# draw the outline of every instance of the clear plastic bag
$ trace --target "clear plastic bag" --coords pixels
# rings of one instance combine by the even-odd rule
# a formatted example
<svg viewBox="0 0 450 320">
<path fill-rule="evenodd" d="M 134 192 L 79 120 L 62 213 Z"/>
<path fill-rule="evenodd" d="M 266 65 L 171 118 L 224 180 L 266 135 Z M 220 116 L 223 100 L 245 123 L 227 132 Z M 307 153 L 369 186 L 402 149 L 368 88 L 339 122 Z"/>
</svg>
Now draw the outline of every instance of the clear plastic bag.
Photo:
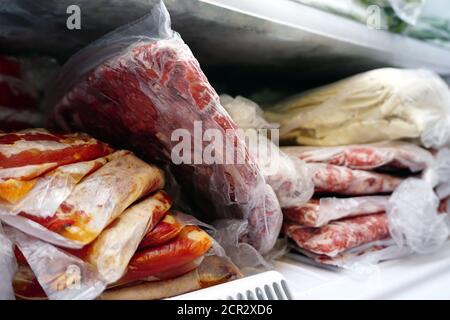
<svg viewBox="0 0 450 320">
<path fill-rule="evenodd" d="M 5 227 L 5 232 L 23 254 L 42 288 L 45 292 L 48 298 L 52 300 L 84 300 L 96 298 L 105 288 L 105 283 L 97 273 L 94 268 L 80 259 L 66 253 L 62 250 L 52 245 L 27 235 L 11 227 Z"/>
<path fill-rule="evenodd" d="M 312 196 L 314 189 L 310 173 L 302 161 L 289 156 L 282 152 L 278 146 L 278 140 L 274 142 L 268 139 L 268 131 L 259 129 L 275 129 L 278 127 L 268 123 L 263 117 L 263 112 L 259 105 L 250 100 L 240 96 L 233 98 L 227 95 L 221 95 L 221 103 L 241 130 L 240 132 L 247 144 L 250 154 L 255 158 L 261 169 L 267 184 L 271 186 L 275 193 L 282 208 L 296 206 L 300 206 L 306 203 Z M 274 131 L 271 131 L 272 139 L 278 138 Z"/>
<path fill-rule="evenodd" d="M 409 178 L 402 183 L 394 192 L 389 200 L 387 211 L 390 233 L 399 248 L 408 247 L 414 252 L 419 253 L 428 253 L 438 250 L 450 235 L 450 231 L 448 222 L 449 217 L 444 214 L 440 214 L 438 210 L 440 202 L 432 187 L 429 182 L 421 179 Z"/>
<path fill-rule="evenodd" d="M 210 85 L 189 48 L 181 39 L 179 35 L 170 29 L 170 18 L 165 6 L 161 2 L 153 8 L 152 12 L 134 23 L 122 27 L 93 43 L 73 56 L 63 68 L 55 86 L 47 97 L 45 105 L 54 110 L 54 119 L 60 127 L 69 130 L 78 129 L 92 133 L 104 140 L 134 149 L 153 161 L 172 164 L 171 169 L 185 192 L 194 200 L 204 219 L 211 221 L 220 218 L 233 218 L 248 222 L 248 241 L 262 252 L 268 252 L 273 245 L 280 228 L 281 212 L 275 195 L 267 190 L 264 178 L 259 167 L 248 153 L 245 144 L 236 133 L 236 127 L 219 102 L 219 97 Z M 208 129 L 214 129 L 221 134 L 223 145 L 232 145 L 235 152 L 233 164 L 202 161 L 197 165 L 196 158 L 211 143 L 195 136 L 195 122 L 202 124 L 201 135 Z M 184 164 L 179 154 L 173 152 L 180 140 L 173 141 L 172 135 L 176 129 L 183 129 L 182 133 L 194 138 L 194 148 Z M 225 156 L 225 151 L 217 148 L 216 159 Z"/>
<path fill-rule="evenodd" d="M 115 220 L 113 224 L 106 229 L 89 245 L 78 251 L 71 251 L 71 253 L 81 258 L 95 267 L 97 271 L 105 281 L 108 284 L 114 283 L 124 274 L 130 261 L 146 232 L 153 229 L 170 208 L 171 204 L 171 200 L 165 192 L 159 191 L 138 203 L 130 207 L 126 210 Z"/>
<path fill-rule="evenodd" d="M 301 146 L 283 147 L 280 149 L 285 153 L 308 163 L 326 163 L 350 168 L 360 170 L 372 170 L 377 169 L 396 170 L 407 169 L 413 172 L 422 171 L 430 167 L 434 162 L 433 155 L 428 151 L 414 144 L 401 141 L 383 141 L 385 142 L 361 145 L 353 145 L 330 147 L 305 147 Z"/>
<path fill-rule="evenodd" d="M 309 227 L 322 227 L 331 221 L 349 217 L 376 213 L 381 212 L 385 212 L 389 200 L 389 196 L 365 196 L 361 197 L 339 198 L 332 197 L 328 198 L 311 199 L 305 206 L 298 207 L 294 207 L 283 209 L 283 212 L 285 219 Z"/>
<path fill-rule="evenodd" d="M 329 193 L 354 196 L 357 195 L 370 195 L 384 193 L 389 193 L 396 189 L 404 179 L 402 178 L 376 172 L 350 169 L 345 167 L 338 166 L 320 163 L 308 163 L 306 167 L 310 170 L 316 193 Z"/>
<path fill-rule="evenodd" d="M 129 152 L 125 151 L 117 151 L 107 157 L 109 161 L 78 183 L 74 181 L 66 185 L 67 179 L 62 180 L 62 186 L 52 189 L 55 193 L 48 196 L 46 188 L 39 188 L 34 192 L 30 191 L 30 198 L 26 197 L 24 203 L 28 206 L 14 208 L 13 212 L 2 212 L 1 219 L 7 223 L 22 231 L 56 245 L 71 248 L 79 248 L 93 241 L 107 225 L 117 218 L 129 205 L 147 194 L 160 189 L 164 186 L 164 176 L 161 170 L 142 161 Z M 61 167 L 69 173 L 69 178 L 73 173 L 78 181 L 84 176 L 77 176 L 76 171 L 82 168 L 92 172 L 92 166 L 84 162 Z M 33 210 L 30 212 L 22 211 L 27 208 Z M 85 170 L 84 174 L 89 173 Z"/>
<path fill-rule="evenodd" d="M 338 221 L 334 221 L 320 228 L 314 228 L 306 227 L 287 221 L 283 224 L 284 233 L 295 241 L 298 247 L 318 255 L 324 255 L 332 258 L 350 249 L 355 248 L 368 243 L 389 238 L 389 232 L 388 219 L 385 212 L 355 217 Z"/>
<path fill-rule="evenodd" d="M 17 267 L 16 261 L 14 256 L 13 245 L 11 241 L 7 238 L 3 231 L 2 226 L 0 222 L 0 284 L 0 300 L 14 300 L 14 294 L 12 286 L 12 280 L 16 271 Z"/>
</svg>

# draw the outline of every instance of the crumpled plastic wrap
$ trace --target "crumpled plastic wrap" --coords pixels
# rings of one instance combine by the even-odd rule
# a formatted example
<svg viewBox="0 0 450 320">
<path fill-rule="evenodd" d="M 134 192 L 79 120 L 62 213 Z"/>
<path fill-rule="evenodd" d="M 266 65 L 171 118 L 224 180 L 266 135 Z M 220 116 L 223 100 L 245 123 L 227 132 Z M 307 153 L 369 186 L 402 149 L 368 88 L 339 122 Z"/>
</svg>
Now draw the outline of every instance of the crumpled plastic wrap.
<svg viewBox="0 0 450 320">
<path fill-rule="evenodd" d="M 450 91 L 447 84 L 435 73 L 424 70 L 407 70 L 386 68 L 374 70 L 351 77 L 323 87 L 315 89 L 287 99 L 265 113 L 265 117 L 268 121 L 280 124 L 280 138 L 285 141 L 314 146 L 330 146 L 367 143 L 408 138 L 420 138 L 421 143 L 428 148 L 440 148 L 450 142 Z"/>
<path fill-rule="evenodd" d="M 14 300 L 14 294 L 12 286 L 12 280 L 16 271 L 17 267 L 16 261 L 14 256 L 13 245 L 11 241 L 7 238 L 3 231 L 2 225 L 0 222 L 0 284 L 0 300 Z"/>
<path fill-rule="evenodd" d="M 282 147 L 281 150 L 287 154 L 309 163 L 326 163 L 359 170 L 372 170 L 376 169 L 395 170 L 407 169 L 412 172 L 416 172 L 424 170 L 430 167 L 434 162 L 434 157 L 430 152 L 414 144 L 401 141 L 384 141 L 378 143 L 359 145 L 351 145 L 331 147 L 310 147 L 300 146 Z"/>
<path fill-rule="evenodd" d="M 52 245 L 33 237 L 27 235 L 11 227 L 5 227 L 5 232 L 9 239 L 11 239 L 25 257 L 40 285 L 50 300 L 80 300 L 93 299 L 99 295 L 105 288 L 105 283 L 93 267 L 76 257 L 71 255 Z"/>
<path fill-rule="evenodd" d="M 170 154 L 180 142 L 171 140 L 174 130 L 179 129 L 194 140 L 191 154 L 186 155 L 192 164 L 172 165 L 173 172 L 179 182 L 201 210 L 204 218 L 210 221 L 220 218 L 234 218 L 243 223 L 248 222 L 247 240 L 262 253 L 268 252 L 272 247 L 281 226 L 281 211 L 275 195 L 266 189 L 266 183 L 260 169 L 248 152 L 244 143 L 236 133 L 236 127 L 219 102 L 219 97 L 210 85 L 190 50 L 177 33 L 170 30 L 170 19 L 165 6 L 161 2 L 153 8 L 152 12 L 136 22 L 119 29 L 98 40 L 79 52 L 68 61 L 47 98 L 46 105 L 54 110 L 54 119 L 61 128 L 69 130 L 77 129 L 92 133 L 106 141 L 137 150 L 147 158 L 163 163 L 181 160 L 179 154 Z M 194 135 L 194 121 L 202 122 L 201 135 L 208 129 L 213 129 L 222 134 L 220 139 L 223 144 L 235 146 L 235 164 L 196 163 L 197 158 L 210 143 Z M 225 156 L 223 150 L 217 148 L 216 157 Z"/>
<path fill-rule="evenodd" d="M 310 200 L 306 205 L 299 207 L 294 207 L 283 209 L 284 218 L 293 222 L 309 227 L 321 227 L 332 221 L 354 216 L 365 215 L 381 212 L 385 212 L 389 200 L 389 196 L 364 196 L 360 197 L 338 198 L 333 197 L 317 198 Z"/>
<path fill-rule="evenodd" d="M 448 238 L 450 234 L 448 215 L 440 214 L 438 210 L 440 202 L 432 187 L 427 181 L 415 178 L 411 178 L 404 181 L 393 193 L 389 201 L 387 209 L 387 214 L 389 221 L 390 234 L 400 248 L 407 247 L 418 253 L 429 253 L 439 249 Z"/>
<path fill-rule="evenodd" d="M 221 102 L 224 107 L 237 125 L 241 130 L 240 132 L 247 144 L 250 154 L 255 158 L 261 169 L 267 183 L 271 186 L 275 193 L 282 208 L 304 205 L 311 197 L 314 190 L 311 175 L 302 161 L 289 156 L 282 152 L 278 146 L 278 135 L 271 137 L 277 144 L 268 138 L 269 133 L 268 129 L 276 129 L 277 125 L 269 124 L 263 117 L 263 112 L 259 105 L 250 100 L 240 96 L 233 98 L 228 95 L 221 95 Z M 275 134 L 276 130 L 270 133 Z"/>
</svg>

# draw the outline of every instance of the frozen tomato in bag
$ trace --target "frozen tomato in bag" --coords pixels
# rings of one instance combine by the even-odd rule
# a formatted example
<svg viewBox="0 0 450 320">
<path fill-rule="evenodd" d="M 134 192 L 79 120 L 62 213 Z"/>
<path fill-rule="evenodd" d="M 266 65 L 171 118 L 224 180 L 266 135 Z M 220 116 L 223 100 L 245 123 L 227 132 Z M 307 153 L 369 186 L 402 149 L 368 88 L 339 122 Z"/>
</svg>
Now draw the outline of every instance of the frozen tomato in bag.
<svg viewBox="0 0 450 320">
<path fill-rule="evenodd" d="M 282 213 L 275 194 L 268 189 L 260 168 L 248 152 L 245 142 L 238 135 L 236 126 L 220 103 L 219 97 L 208 81 L 191 51 L 178 34 L 170 29 L 170 16 L 162 3 L 155 6 L 150 14 L 101 38 L 72 57 L 64 67 L 56 81 L 56 85 L 47 96 L 46 105 L 54 111 L 52 119 L 56 125 L 65 130 L 82 130 L 113 144 L 135 150 L 148 159 L 165 164 L 169 163 L 177 180 L 202 213 L 202 218 L 210 222 L 225 218 L 240 220 L 242 225 L 248 225 L 244 234 L 237 236 L 246 239 L 264 254 L 273 247 L 282 224 Z M 208 135 L 213 132 L 216 140 L 214 144 Z"/>
</svg>

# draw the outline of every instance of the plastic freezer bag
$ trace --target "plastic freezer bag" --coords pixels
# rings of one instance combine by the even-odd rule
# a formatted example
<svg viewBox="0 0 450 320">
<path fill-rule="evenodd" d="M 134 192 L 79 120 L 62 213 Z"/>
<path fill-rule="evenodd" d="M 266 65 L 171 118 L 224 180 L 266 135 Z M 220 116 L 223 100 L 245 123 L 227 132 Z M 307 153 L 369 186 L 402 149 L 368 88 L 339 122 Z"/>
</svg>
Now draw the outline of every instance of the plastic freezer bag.
<svg viewBox="0 0 450 320">
<path fill-rule="evenodd" d="M 201 257 L 212 247 L 213 241 L 211 237 L 204 231 L 198 227 L 193 225 L 189 225 L 184 227 L 176 237 L 163 244 L 153 247 L 147 247 L 137 252 L 132 258 L 128 266 L 127 271 L 124 276 L 120 279 L 118 283 L 123 284 L 154 277 L 162 273 L 184 266 Z"/>
<path fill-rule="evenodd" d="M 287 99 L 265 113 L 266 120 L 280 124 L 280 139 L 287 141 L 293 141 L 298 144 L 315 146 L 330 146 L 367 143 L 408 138 L 420 138 L 422 144 L 428 148 L 440 148 L 450 142 L 450 91 L 447 84 L 435 73 L 424 70 L 409 70 L 387 68 L 369 71 L 337 82 Z"/>
<path fill-rule="evenodd" d="M 2 187 L 7 187 L 7 191 L 3 195 L 7 194 L 9 202 L 4 200 L 0 200 L 0 215 L 15 215 L 20 214 L 41 217 L 48 217 L 53 215 L 61 204 L 71 192 L 77 183 L 78 183 L 86 176 L 95 171 L 108 162 L 110 156 L 92 160 L 61 166 L 53 170 L 34 180 L 30 184 L 32 188 L 28 191 L 26 187 L 19 190 L 9 187 L 6 182 Z M 27 191 L 24 196 L 22 191 Z"/>
<path fill-rule="evenodd" d="M 105 36 L 79 52 L 68 61 L 57 80 L 58 85 L 51 90 L 46 104 L 54 110 L 54 119 L 60 127 L 69 130 L 75 129 L 93 133 L 106 141 L 133 148 L 153 161 L 171 163 L 173 171 L 178 181 L 203 212 L 203 218 L 211 221 L 219 218 L 234 218 L 248 221 L 248 240 L 263 253 L 271 249 L 281 226 L 281 212 L 275 195 L 267 191 L 265 182 L 258 166 L 249 154 L 244 143 L 236 133 L 236 127 L 219 102 L 219 97 L 209 83 L 189 48 L 176 33 L 170 29 L 170 19 L 165 6 L 161 2 L 153 8 L 152 12 L 136 22 L 125 26 Z M 203 152 L 212 142 L 202 138 L 207 129 L 215 129 L 214 133 L 221 133 L 217 141 L 214 159 L 202 159 Z M 191 152 L 177 153 L 175 147 L 180 145 L 181 136 L 190 137 Z M 217 145 L 232 146 L 234 152 L 226 164 L 226 152 Z M 195 125 L 200 126 L 200 137 L 194 133 Z"/>
<path fill-rule="evenodd" d="M 434 159 L 432 154 L 428 151 L 414 144 L 401 141 L 383 141 L 385 142 L 361 145 L 353 145 L 330 147 L 305 147 L 301 146 L 283 147 L 280 149 L 287 154 L 309 163 L 327 163 L 333 165 L 344 166 L 352 169 L 365 170 L 383 169 L 392 170 L 408 169 L 412 172 L 422 171 L 432 166 Z"/>
<path fill-rule="evenodd" d="M 193 291 L 227 282 L 241 278 L 242 275 L 238 268 L 225 257 L 213 255 L 205 257 L 199 267 L 187 273 L 175 278 L 161 281 L 147 282 L 122 288 L 107 290 L 98 298 L 102 300 L 149 300 L 167 298 Z"/>
<path fill-rule="evenodd" d="M 14 255 L 13 244 L 6 236 L 3 231 L 2 225 L 0 222 L 0 284 L 0 300 L 14 300 L 14 295 L 12 286 L 12 282 L 17 268 L 16 260 Z"/>
<path fill-rule="evenodd" d="M 105 288 L 105 284 L 94 268 L 80 259 L 75 257 L 52 245 L 27 235 L 11 227 L 6 227 L 5 231 L 7 235 L 18 247 L 27 261 L 42 288 L 49 299 L 56 300 L 93 299 L 99 295 Z"/>
<path fill-rule="evenodd" d="M 308 163 L 306 167 L 310 170 L 316 193 L 331 193 L 343 195 L 368 195 L 384 193 L 389 193 L 395 190 L 404 179 L 390 175 L 370 171 L 356 170 L 344 167 L 319 163 Z"/>
<path fill-rule="evenodd" d="M 250 100 L 240 96 L 233 98 L 227 95 L 221 95 L 220 99 L 222 104 L 239 128 L 239 133 L 246 142 L 250 153 L 256 160 L 268 185 L 270 185 L 275 193 L 282 208 L 293 206 L 299 206 L 305 204 L 312 196 L 314 188 L 310 174 L 303 162 L 282 152 L 278 146 L 277 136 L 277 131 L 268 131 L 277 127 L 271 124 L 267 123 L 263 117 L 263 112 L 259 105 Z M 271 136 L 274 140 L 270 140 L 267 136 Z"/>
<path fill-rule="evenodd" d="M 106 282 L 108 284 L 115 282 L 122 276 L 143 237 L 148 230 L 152 230 L 170 208 L 171 204 L 171 200 L 167 194 L 163 191 L 159 191 L 127 209 L 89 245 L 80 250 L 69 252 L 75 255 L 94 266 L 98 272 Z"/>
<path fill-rule="evenodd" d="M 120 156 L 116 157 L 76 185 L 73 190 L 52 216 L 42 217 L 26 215 L 26 217 L 39 224 L 51 231 L 60 235 L 76 244 L 81 246 L 92 242 L 108 224 L 117 218 L 132 203 L 147 194 L 160 189 L 164 186 L 164 176 L 161 170 L 142 161 L 132 154 L 125 152 L 119 152 Z"/>
<path fill-rule="evenodd" d="M 143 249 L 149 247 L 153 247 L 164 243 L 176 237 L 181 231 L 184 226 L 184 224 L 175 217 L 172 213 L 167 213 L 164 217 L 155 227 L 147 232 L 144 236 L 142 240 L 139 244 L 139 249 Z"/>
<path fill-rule="evenodd" d="M 111 153 L 112 149 L 108 146 L 86 135 L 80 134 L 68 134 L 66 135 L 54 134 L 42 129 L 32 129 L 9 133 L 0 133 L 0 191 L 0 199 L 13 203 L 19 200 L 33 187 L 36 182 L 36 178 L 60 166 L 70 164 L 77 162 L 93 160 L 107 155 Z"/>
<path fill-rule="evenodd" d="M 305 206 L 294 207 L 283 209 L 284 218 L 292 222 L 309 227 L 322 227 L 331 221 L 354 216 L 365 215 L 381 212 L 385 212 L 389 200 L 389 196 L 364 196 L 360 197 L 340 198 L 318 198 L 310 200 Z"/>
<path fill-rule="evenodd" d="M 316 254 L 333 257 L 349 249 L 360 246 L 364 244 L 379 240 L 382 240 L 389 237 L 389 233 L 388 218 L 385 212 L 370 215 L 360 216 L 332 222 L 320 228 L 314 228 L 306 227 L 290 222 L 285 222 L 283 228 L 286 235 L 294 240 L 299 247 Z"/>
</svg>

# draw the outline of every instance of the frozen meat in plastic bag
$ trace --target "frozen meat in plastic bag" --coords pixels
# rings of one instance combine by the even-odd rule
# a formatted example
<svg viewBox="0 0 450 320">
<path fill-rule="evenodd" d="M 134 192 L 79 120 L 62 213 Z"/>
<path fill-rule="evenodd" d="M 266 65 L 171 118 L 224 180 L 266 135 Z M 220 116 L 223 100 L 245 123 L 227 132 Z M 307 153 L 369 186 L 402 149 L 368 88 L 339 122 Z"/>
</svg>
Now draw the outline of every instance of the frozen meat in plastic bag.
<svg viewBox="0 0 450 320">
<path fill-rule="evenodd" d="M 424 170 L 432 165 L 434 161 L 433 156 L 430 152 L 414 144 L 401 141 L 385 141 L 377 143 L 360 145 L 352 145 L 329 147 L 314 147 L 300 146 L 282 147 L 281 150 L 287 154 L 309 163 L 326 163 L 361 170 L 387 169 L 394 170 L 408 169 L 412 172 L 416 172 Z"/>
<path fill-rule="evenodd" d="M 155 227 L 147 232 L 144 236 L 142 240 L 139 244 L 139 250 L 147 247 L 153 247 L 164 243 L 172 239 L 177 236 L 182 229 L 184 225 L 181 221 L 179 221 L 173 214 L 169 213 L 164 216 L 164 217 Z"/>
<path fill-rule="evenodd" d="M 27 235 L 11 227 L 6 227 L 5 231 L 7 235 L 18 247 L 27 261 L 42 288 L 45 292 L 48 298 L 54 300 L 76 300 L 95 299 L 105 288 L 105 283 L 97 273 L 94 268 L 80 259 L 75 257 L 52 245 L 40 240 Z"/>
<path fill-rule="evenodd" d="M 51 133 L 43 129 L 31 129 L 17 132 L 7 133 L 0 133 L 0 178 L 2 183 L 6 183 L 10 180 L 27 181 L 31 180 L 59 166 L 70 164 L 76 162 L 93 160 L 102 157 L 111 153 L 113 149 L 95 139 L 83 134 L 57 134 Z"/>
<path fill-rule="evenodd" d="M 204 258 L 199 267 L 178 277 L 161 281 L 147 282 L 142 283 L 132 286 L 127 286 L 122 288 L 112 289 L 106 291 L 98 298 L 102 300 L 149 300 L 166 298 L 197 290 L 241 278 L 242 276 L 241 272 L 234 264 L 224 257 L 213 255 Z"/>
<path fill-rule="evenodd" d="M 160 189 L 164 186 L 164 176 L 161 170 L 144 162 L 130 153 L 119 152 L 121 156 L 116 157 L 76 185 L 54 214 L 50 216 L 39 216 L 25 215 L 31 220 L 81 246 L 92 242 L 108 224 L 117 218 L 131 204 L 147 194 Z"/>
<path fill-rule="evenodd" d="M 286 235 L 294 240 L 299 247 L 316 254 L 334 257 L 343 252 L 349 249 L 357 247 L 367 243 L 388 238 L 390 234 L 389 233 L 388 218 L 385 212 L 368 215 L 354 217 L 332 222 L 320 228 L 315 228 L 305 227 L 288 221 L 284 223 L 283 229 Z"/>
<path fill-rule="evenodd" d="M 119 283 L 127 283 L 139 280 L 144 280 L 151 277 L 185 265 L 201 257 L 211 248 L 213 241 L 211 237 L 203 230 L 196 226 L 189 225 L 184 227 L 176 237 L 161 245 L 153 247 L 149 247 L 137 252 L 132 258 L 128 266 L 127 271 L 123 277 L 119 281 Z"/>
<path fill-rule="evenodd" d="M 385 212 L 388 202 L 390 196 L 363 196 L 361 197 L 337 198 L 326 197 L 324 198 L 317 198 L 310 200 L 307 204 L 303 206 L 287 208 L 283 209 L 284 218 L 295 223 L 309 227 L 322 227 L 331 221 L 349 217 L 376 213 L 381 212 Z"/>
<path fill-rule="evenodd" d="M 435 73 L 424 70 L 409 70 L 386 68 L 369 71 L 337 82 L 287 99 L 265 113 L 265 117 L 268 121 L 280 124 L 280 138 L 284 141 L 293 141 L 298 144 L 324 146 L 330 146 L 367 143 L 408 138 L 420 138 L 421 143 L 428 148 L 440 148 L 450 142 L 450 91 L 447 84 Z"/>
<path fill-rule="evenodd" d="M 312 178 L 315 188 L 315 192 L 320 193 L 332 193 L 344 195 L 369 195 L 383 193 L 390 193 L 396 189 L 404 179 L 391 175 L 368 171 L 350 169 L 345 167 L 338 166 L 320 163 L 308 163 L 307 168 L 312 172 Z"/>
<path fill-rule="evenodd" d="M 171 200 L 167 194 L 163 191 L 159 191 L 127 209 L 89 245 L 80 250 L 69 252 L 81 258 L 95 267 L 97 271 L 108 284 L 115 282 L 122 276 L 143 237 L 148 230 L 152 230 L 170 208 L 171 204 Z"/>
<path fill-rule="evenodd" d="M 6 183 L 2 185 L 2 189 L 5 188 L 9 191 L 3 194 L 8 194 L 8 201 L 0 201 L 0 215 L 11 215 L 22 214 L 46 217 L 53 215 L 58 208 L 81 179 L 93 172 L 105 164 L 110 157 L 106 156 L 98 159 L 70 164 L 61 166 L 31 181 L 31 188 L 28 192 L 25 187 L 20 190 L 15 190 Z"/>
<path fill-rule="evenodd" d="M 170 19 L 165 6 L 161 3 L 155 6 L 150 14 L 101 38 L 76 54 L 66 64 L 47 98 L 46 105 L 54 110 L 54 119 L 61 128 L 68 130 L 77 129 L 92 133 L 106 141 L 134 149 L 153 161 L 172 164 L 171 168 L 179 182 L 201 210 L 204 218 L 210 221 L 220 218 L 235 218 L 244 223 L 248 220 L 248 240 L 263 253 L 271 249 L 281 226 L 281 212 L 275 195 L 267 190 L 265 181 L 260 169 L 248 152 L 244 143 L 236 133 L 236 126 L 220 104 L 218 96 L 207 80 L 193 54 L 178 34 L 170 29 Z M 217 141 L 213 163 L 202 158 L 203 152 L 212 142 L 201 138 L 209 132 L 221 136 Z M 191 140 L 187 143 L 192 149 L 181 154 L 175 151 L 183 137 Z M 226 162 L 226 152 L 217 145 L 232 146 L 233 154 Z M 200 136 L 193 131 L 199 126 Z"/>
</svg>

